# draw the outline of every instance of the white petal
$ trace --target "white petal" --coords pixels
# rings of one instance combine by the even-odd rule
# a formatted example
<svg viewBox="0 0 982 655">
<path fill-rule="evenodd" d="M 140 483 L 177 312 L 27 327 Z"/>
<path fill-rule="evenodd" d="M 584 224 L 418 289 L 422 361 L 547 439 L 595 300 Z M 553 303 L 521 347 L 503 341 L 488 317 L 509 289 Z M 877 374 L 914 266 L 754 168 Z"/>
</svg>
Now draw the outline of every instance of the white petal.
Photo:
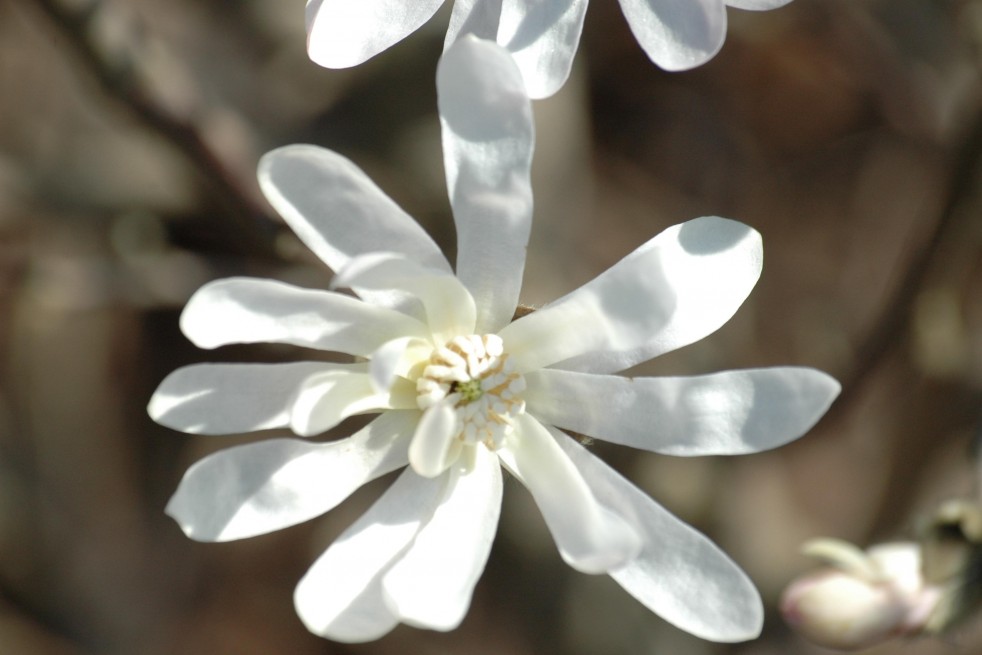
<svg viewBox="0 0 982 655">
<path fill-rule="evenodd" d="M 320 290 L 303 289 L 277 281 L 251 278 L 229 278 L 208 283 L 197 291 L 188 302 L 181 316 L 181 329 L 191 341 L 200 348 L 213 348 L 227 344 L 264 342 L 290 344 L 363 356 L 368 355 L 382 344 L 397 337 L 429 335 L 424 324 L 397 311 L 375 306 L 343 294 Z"/>
<path fill-rule="evenodd" d="M 492 42 L 469 36 L 459 41 L 445 53 L 438 66 L 437 83 L 447 184 L 456 224 L 458 239 L 457 275 L 473 296 L 478 309 L 476 333 L 495 333 L 510 321 L 518 302 L 532 217 L 531 162 L 534 141 L 531 106 L 521 75 L 508 53 Z"/>
<path fill-rule="evenodd" d="M 748 10 L 768 10 L 778 8 L 790 3 L 793 0 L 726 0 L 726 4 L 731 7 Z"/>
<path fill-rule="evenodd" d="M 641 553 L 622 567 L 610 572 L 612 578 L 651 610 L 676 626 L 701 638 L 721 642 L 750 640 L 759 634 L 763 619 L 763 607 L 758 593 L 747 575 L 714 544 L 703 535 L 671 514 L 572 439 L 564 435 L 559 443 L 601 502 L 631 520 L 631 524 L 642 534 L 644 547 Z"/>
<path fill-rule="evenodd" d="M 555 440 L 562 435 L 547 429 L 526 413 L 516 418 L 516 430 L 508 436 L 504 446 L 497 451 L 502 463 L 529 489 L 546 522 L 564 560 L 572 567 L 586 573 L 602 573 L 621 566 L 636 556 L 641 546 L 637 532 L 621 518 L 600 504 L 583 478 Z"/>
<path fill-rule="evenodd" d="M 409 461 L 412 467 L 421 477 L 433 478 L 444 472 L 459 454 L 461 442 L 455 438 L 460 429 L 456 412 L 450 404 L 442 402 L 429 407 L 422 415 L 409 448 Z"/>
<path fill-rule="evenodd" d="M 298 436 L 311 436 L 322 433 L 334 427 L 350 416 L 386 409 L 411 409 L 415 409 L 415 404 L 395 403 L 388 392 L 377 392 L 373 386 L 369 375 L 363 371 L 335 369 L 320 372 L 309 377 L 300 388 L 291 413 L 290 427 Z"/>
<path fill-rule="evenodd" d="M 473 297 L 454 275 L 426 268 L 414 261 L 392 253 L 372 253 L 353 258 L 337 275 L 331 285 L 351 287 L 361 293 L 365 290 L 372 292 L 387 289 L 397 289 L 419 299 L 425 311 L 427 325 L 435 343 L 442 345 L 455 336 L 473 333 L 475 328 L 476 309 Z"/>
<path fill-rule="evenodd" d="M 581 35 L 585 13 L 588 4 L 587 0 L 555 0 L 551 2 L 542 2 L 538 0 L 503 0 L 500 28 L 497 41 L 512 53 L 525 81 L 529 95 L 534 98 L 545 98 L 555 93 L 568 78 Z"/>
<path fill-rule="evenodd" d="M 302 144 L 286 146 L 269 152 L 260 159 L 258 174 L 260 186 L 268 200 L 304 243 L 332 269 L 337 272 L 353 257 L 366 253 L 383 251 L 399 253 L 429 268 L 450 272 L 449 264 L 439 248 L 420 226 L 379 189 L 357 166 L 341 155 L 320 147 Z M 400 299 L 385 293 L 372 295 L 369 299 L 380 304 L 393 304 Z"/>
<path fill-rule="evenodd" d="M 341 642 L 363 642 L 379 638 L 397 625 L 398 619 L 389 608 L 384 599 L 381 580 L 391 565 L 412 542 L 423 522 L 431 516 L 445 489 L 448 475 L 433 479 L 422 478 L 408 468 L 371 508 L 340 536 L 311 567 L 296 588 L 294 598 L 297 614 L 311 632 Z"/>
<path fill-rule="evenodd" d="M 456 628 L 465 616 L 476 584 L 486 564 L 496 530 L 501 505 L 502 481 L 497 457 L 482 445 L 468 447 L 468 454 L 474 458 L 463 467 L 460 459 L 450 470 L 449 480 L 435 513 L 422 527 L 412 545 L 384 577 L 383 586 L 388 603 L 395 614 L 405 623 L 419 627 L 444 631 Z"/>
<path fill-rule="evenodd" d="M 456 42 L 458 36 L 469 35 L 482 39 L 494 40 L 497 34 L 500 20 L 502 0 L 455 0 L 444 44 L 446 50 Z"/>
<path fill-rule="evenodd" d="M 744 302 L 760 275 L 763 255 L 760 234 L 740 222 L 714 217 L 704 217 L 668 228 L 590 282 L 562 298 L 506 326 L 499 334 L 522 372 L 553 365 L 558 368 L 603 373 L 619 371 L 707 336 L 725 323 Z"/>
<path fill-rule="evenodd" d="M 344 68 L 357 65 L 379 53 L 401 40 L 424 24 L 443 4 L 443 0 L 313 0 L 307 0 L 306 10 L 307 40 L 308 54 L 314 62 L 329 68 Z"/>
<path fill-rule="evenodd" d="M 291 439 L 276 439 L 243 445 L 214 453 L 191 466 L 167 506 L 166 512 L 174 518 L 189 537 L 199 541 L 227 541 L 264 534 L 300 523 L 330 510 L 364 483 L 406 464 L 408 442 L 420 413 L 415 411 L 392 411 L 384 414 L 350 438 L 328 443 L 315 443 Z"/>
<path fill-rule="evenodd" d="M 704 63 L 713 57 L 722 46 L 725 37 L 727 20 L 724 0 L 620 0 L 623 12 L 637 40 L 652 61 L 664 69 L 672 71 L 691 69 Z"/>
<path fill-rule="evenodd" d="M 159 385 L 148 406 L 148 412 L 152 419 L 167 427 L 194 434 L 230 434 L 285 427 L 289 425 L 290 411 L 298 391 L 308 377 L 324 371 L 346 366 L 321 362 L 299 362 L 286 364 L 203 364 L 184 367 L 173 372 Z"/>
<path fill-rule="evenodd" d="M 408 377 L 411 371 L 415 366 L 429 357 L 433 350 L 433 344 L 426 340 L 415 337 L 395 339 L 384 344 L 370 355 L 369 370 L 372 386 L 378 392 L 390 390 L 399 376 Z"/>
<path fill-rule="evenodd" d="M 824 373 L 810 368 L 783 367 L 722 372 L 704 376 L 661 378 L 632 378 L 546 369 L 526 374 L 527 389 L 524 395 L 529 412 L 541 421 L 606 441 L 672 455 L 733 455 L 757 452 L 777 447 L 798 438 L 810 429 L 827 410 L 841 388 L 836 380 Z"/>
</svg>

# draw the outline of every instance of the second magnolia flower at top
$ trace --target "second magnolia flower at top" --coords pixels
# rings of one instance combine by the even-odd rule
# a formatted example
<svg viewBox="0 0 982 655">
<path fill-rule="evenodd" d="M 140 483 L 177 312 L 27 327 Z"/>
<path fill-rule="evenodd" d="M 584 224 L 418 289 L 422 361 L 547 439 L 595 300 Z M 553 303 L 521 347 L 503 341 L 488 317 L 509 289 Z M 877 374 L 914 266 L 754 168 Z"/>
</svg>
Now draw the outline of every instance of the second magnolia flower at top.
<svg viewBox="0 0 982 655">
<path fill-rule="evenodd" d="M 709 540 L 662 508 L 561 430 L 662 453 L 677 455 L 741 454 L 769 449 L 801 436 L 823 414 L 840 389 L 832 378 L 814 369 L 785 367 L 672 378 L 627 378 L 613 373 L 701 339 L 724 324 L 747 297 L 762 271 L 761 235 L 739 222 L 709 216 L 668 228 L 586 285 L 530 314 L 512 321 L 522 280 L 532 209 L 529 175 L 533 139 L 530 104 L 520 73 L 507 52 L 491 42 L 466 37 L 446 52 L 438 71 L 438 91 L 448 188 L 459 237 L 456 273 L 430 237 L 346 158 L 313 145 L 288 146 L 265 155 L 258 176 L 268 199 L 299 236 L 357 296 L 302 288 L 267 280 L 236 278 L 209 283 L 191 298 L 181 318 L 182 331 L 200 347 L 257 342 L 284 343 L 354 355 L 356 363 L 204 364 L 178 369 L 160 385 L 148 409 L 157 422 L 189 433 L 222 434 L 288 427 L 301 436 L 319 435 L 353 414 L 378 413 L 369 425 L 350 437 L 326 443 L 279 438 L 232 448 L 203 459 L 189 470 L 167 508 L 190 537 L 218 542 L 258 535 L 302 522 L 329 510 L 365 482 L 407 466 L 386 493 L 327 549 L 297 586 L 297 612 L 311 631 L 340 641 L 377 639 L 401 622 L 444 631 L 461 622 L 489 553 L 499 517 L 503 466 L 531 492 L 565 561 L 585 573 L 607 573 L 646 606 L 678 626 L 706 639 L 733 641 L 756 637 L 763 617 L 759 596 L 746 575 Z"/>
<path fill-rule="evenodd" d="M 523 75 L 529 94 L 536 99 L 554 94 L 569 76 L 582 31 L 588 0 L 454 0 L 445 43 L 447 48 L 463 34 L 496 41 L 511 53 Z M 306 0 L 306 15 L 309 55 L 313 61 L 330 68 L 344 68 L 359 64 L 401 40 L 425 24 L 446 0 Z M 792 0 L 618 0 L 622 11 L 639 44 L 652 61 L 666 70 L 686 70 L 702 65 L 714 56 L 723 45 L 727 29 L 727 6 L 752 10 L 769 10 L 785 5 Z"/>
</svg>

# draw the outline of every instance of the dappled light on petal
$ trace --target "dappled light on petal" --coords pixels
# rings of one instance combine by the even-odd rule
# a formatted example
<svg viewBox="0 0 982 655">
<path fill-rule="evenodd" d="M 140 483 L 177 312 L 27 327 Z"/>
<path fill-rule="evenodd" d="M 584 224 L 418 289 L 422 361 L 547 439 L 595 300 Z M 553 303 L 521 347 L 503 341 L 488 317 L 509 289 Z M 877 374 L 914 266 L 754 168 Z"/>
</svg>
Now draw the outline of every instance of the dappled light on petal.
<svg viewBox="0 0 982 655">
<path fill-rule="evenodd" d="M 497 38 L 499 43 L 511 53 L 523 76 L 529 95 L 533 98 L 546 98 L 557 92 L 567 80 L 580 39 L 587 7 L 587 0 L 554 0 L 550 2 L 541 2 L 534 0 L 503 0 L 501 23 Z"/>
<path fill-rule="evenodd" d="M 454 275 L 427 268 L 410 259 L 394 254 L 378 252 L 354 258 L 339 272 L 331 284 L 336 287 L 349 287 L 361 294 L 366 290 L 371 292 L 402 291 L 418 299 L 424 308 L 427 325 L 435 343 L 441 344 L 460 334 L 473 333 L 476 317 L 475 301 L 466 288 Z"/>
<path fill-rule="evenodd" d="M 739 308 L 759 278 L 762 265 L 762 248 L 760 234 L 740 222 L 714 217 L 703 217 L 668 228 L 584 286 L 505 327 L 499 334 L 521 370 L 526 371 L 554 365 L 558 368 L 599 373 L 619 371 L 703 338 L 723 325 Z"/>
<path fill-rule="evenodd" d="M 421 476 L 431 478 L 443 473 L 457 457 L 462 447 L 462 442 L 456 438 L 459 431 L 458 419 L 451 404 L 444 402 L 440 402 L 428 408 L 423 414 L 418 424 L 409 449 L 409 461 L 413 469 Z"/>
<path fill-rule="evenodd" d="M 800 437 L 824 414 L 840 390 L 840 384 L 826 374 L 810 368 L 781 367 L 732 371 L 692 377 L 631 378 L 545 369 L 527 375 L 526 401 L 530 412 L 543 422 L 599 439 L 665 454 L 690 456 L 747 454 L 777 447 Z"/>
<path fill-rule="evenodd" d="M 639 555 L 610 573 L 613 579 L 652 611 L 676 626 L 701 638 L 721 642 L 731 642 L 752 639 L 760 633 L 763 620 L 763 604 L 752 582 L 740 568 L 706 537 L 671 514 L 571 438 L 564 435 L 558 443 L 587 482 L 601 503 L 626 518 L 641 535 L 643 548 Z"/>
<path fill-rule="evenodd" d="M 311 632 L 340 642 L 355 643 L 377 639 L 392 630 L 400 620 L 386 603 L 381 582 L 383 576 L 412 542 L 421 526 L 432 514 L 439 503 L 447 484 L 447 477 L 432 479 L 422 478 L 408 468 L 357 521 L 341 534 L 311 567 L 296 587 L 294 601 L 298 615 Z"/>
<path fill-rule="evenodd" d="M 621 7 L 631 29 L 642 48 L 653 62 L 662 68 L 671 71 L 687 70 L 702 65 L 714 56 L 722 46 L 726 33 L 727 19 L 724 0 L 620 0 Z"/>
<path fill-rule="evenodd" d="M 356 0 L 307 0 L 306 11 L 307 42 L 308 54 L 313 61 L 328 68 L 346 68 L 360 64 L 398 42 L 419 28 L 440 8 L 444 0 Z"/>
<path fill-rule="evenodd" d="M 176 370 L 161 382 L 150 401 L 148 411 L 149 416 L 161 425 L 192 434 L 231 434 L 287 427 L 297 394 L 307 379 L 316 374 L 350 365 L 331 364 L 322 362 L 297 362 L 285 364 L 198 364 Z M 364 369 L 364 365 L 355 365 L 359 369 Z"/>
<path fill-rule="evenodd" d="M 249 278 L 226 278 L 206 284 L 191 297 L 181 316 L 181 328 L 185 335 L 199 347 L 209 348 L 238 343 L 282 343 L 365 356 L 390 339 L 402 336 L 425 336 L 428 332 L 424 324 L 397 311 L 375 306 L 343 294 L 321 290 L 304 289 L 277 281 Z"/>
<path fill-rule="evenodd" d="M 299 436 L 311 436 L 325 432 L 339 424 L 344 419 L 358 414 L 375 412 L 387 409 L 415 409 L 414 403 L 404 401 L 400 404 L 388 391 L 376 392 L 367 372 L 336 369 L 321 372 L 310 376 L 300 388 L 291 413 L 290 428 Z"/>
<path fill-rule="evenodd" d="M 511 320 L 521 287 L 532 217 L 531 161 L 534 142 L 531 107 L 521 76 L 508 54 L 492 43 L 469 37 L 460 41 L 446 52 L 438 68 L 437 83 L 447 185 L 456 224 L 458 240 L 457 275 L 477 303 L 477 333 L 495 332 Z"/>
<path fill-rule="evenodd" d="M 384 414 L 350 438 L 328 443 L 314 443 L 293 439 L 266 440 L 219 451 L 197 462 L 186 473 L 179 487 L 167 505 L 167 513 L 174 518 L 189 537 L 199 541 L 228 541 L 264 534 L 306 521 L 331 509 L 366 482 L 406 464 L 408 443 L 419 416 L 417 411 L 393 412 Z"/>
<path fill-rule="evenodd" d="M 501 505 L 502 485 L 500 467 L 496 456 L 482 446 L 472 447 L 449 469 L 447 482 L 439 506 L 420 530 L 412 544 L 384 577 L 383 586 L 387 602 L 401 621 L 414 626 L 444 631 L 456 628 L 464 618 L 475 586 L 487 561 L 496 530 Z"/>
<path fill-rule="evenodd" d="M 337 272 L 353 257 L 367 253 L 381 251 L 398 253 L 427 267 L 450 272 L 449 264 L 439 248 L 420 226 L 375 185 L 355 164 L 339 154 L 318 146 L 301 144 L 281 147 L 264 155 L 260 161 L 258 175 L 261 188 L 267 199 L 302 241 L 332 269 Z M 400 298 L 384 294 L 372 294 L 369 299 L 376 303 L 391 304 Z"/>
<path fill-rule="evenodd" d="M 556 442 L 556 436 L 527 414 L 517 418 L 516 432 L 509 439 L 506 446 L 498 451 L 503 464 L 528 488 L 541 512 L 563 558 L 570 566 L 586 573 L 603 573 L 623 565 L 634 557 L 642 547 L 636 530 L 598 502 L 589 486 Z"/>
</svg>

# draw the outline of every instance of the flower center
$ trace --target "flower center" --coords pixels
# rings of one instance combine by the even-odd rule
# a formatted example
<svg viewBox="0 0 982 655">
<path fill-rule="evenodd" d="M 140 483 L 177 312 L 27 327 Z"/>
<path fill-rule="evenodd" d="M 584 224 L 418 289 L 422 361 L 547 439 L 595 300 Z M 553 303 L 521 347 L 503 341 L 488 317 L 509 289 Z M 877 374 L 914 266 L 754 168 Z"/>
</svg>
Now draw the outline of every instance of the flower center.
<svg viewBox="0 0 982 655">
<path fill-rule="evenodd" d="M 513 419 L 525 411 L 525 404 L 520 395 L 525 388 L 525 379 L 514 367 L 507 354 L 503 352 L 503 341 L 496 335 L 469 335 L 456 337 L 443 346 L 435 349 L 417 381 L 417 405 L 424 410 L 439 402 L 449 403 L 454 407 L 458 422 L 457 438 L 468 444 L 483 443 L 489 448 L 497 449 L 513 429 Z"/>
</svg>

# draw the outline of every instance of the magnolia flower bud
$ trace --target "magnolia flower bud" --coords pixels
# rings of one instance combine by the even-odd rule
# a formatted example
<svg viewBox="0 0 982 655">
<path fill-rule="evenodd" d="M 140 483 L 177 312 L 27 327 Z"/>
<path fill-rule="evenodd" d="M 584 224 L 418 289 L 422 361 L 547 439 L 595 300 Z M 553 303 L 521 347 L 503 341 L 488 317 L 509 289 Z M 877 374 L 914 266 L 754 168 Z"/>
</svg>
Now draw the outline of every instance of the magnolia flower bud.
<svg viewBox="0 0 982 655">
<path fill-rule="evenodd" d="M 807 639 L 825 647 L 843 650 L 857 650 L 872 646 L 892 638 L 921 632 L 941 597 L 941 588 L 925 583 L 921 570 L 921 549 L 916 543 L 895 543 L 876 546 L 864 552 L 851 544 L 837 540 L 823 539 L 807 543 L 803 549 L 806 554 L 823 559 L 832 566 L 798 579 L 789 586 L 781 599 L 781 611 L 786 621 Z"/>
</svg>

